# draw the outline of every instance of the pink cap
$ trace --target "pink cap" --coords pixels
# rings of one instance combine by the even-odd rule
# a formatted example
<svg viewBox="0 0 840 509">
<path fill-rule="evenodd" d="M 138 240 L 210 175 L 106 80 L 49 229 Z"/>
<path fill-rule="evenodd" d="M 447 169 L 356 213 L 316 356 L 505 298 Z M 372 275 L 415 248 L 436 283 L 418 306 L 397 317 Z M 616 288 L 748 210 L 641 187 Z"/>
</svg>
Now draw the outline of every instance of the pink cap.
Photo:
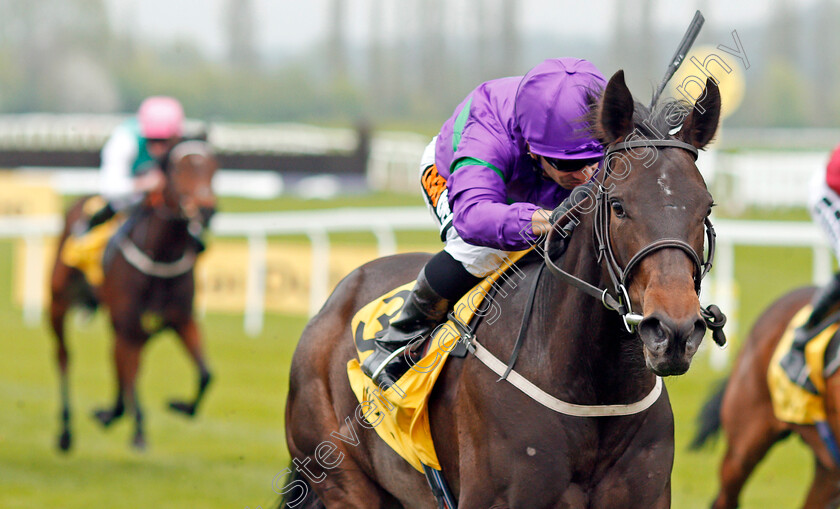
<svg viewBox="0 0 840 509">
<path fill-rule="evenodd" d="M 163 96 L 153 96 L 144 100 L 138 111 L 138 117 L 141 133 L 146 139 L 165 139 L 181 135 L 183 130 L 184 114 L 183 109 L 179 101 L 171 97 Z"/>
</svg>

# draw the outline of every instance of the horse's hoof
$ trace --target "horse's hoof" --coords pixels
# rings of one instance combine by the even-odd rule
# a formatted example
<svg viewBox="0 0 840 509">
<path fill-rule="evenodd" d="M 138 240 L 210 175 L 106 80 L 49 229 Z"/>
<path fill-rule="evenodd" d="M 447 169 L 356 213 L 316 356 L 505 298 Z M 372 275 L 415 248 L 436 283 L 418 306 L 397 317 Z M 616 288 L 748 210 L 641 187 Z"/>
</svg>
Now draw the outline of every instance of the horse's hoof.
<svg viewBox="0 0 840 509">
<path fill-rule="evenodd" d="M 191 404 L 181 401 L 170 401 L 169 406 L 170 410 L 181 413 L 185 415 L 190 417 L 194 417 L 196 412 L 195 405 Z"/>
<path fill-rule="evenodd" d="M 93 415 L 94 419 L 98 421 L 102 426 L 106 428 L 110 426 L 116 418 L 113 412 L 108 410 L 94 410 Z"/>
<path fill-rule="evenodd" d="M 59 438 L 58 445 L 59 449 L 63 452 L 68 452 L 72 444 L 71 435 L 69 431 L 64 431 Z"/>
<path fill-rule="evenodd" d="M 132 441 L 132 445 L 135 450 L 139 452 L 144 452 L 147 446 L 145 438 L 142 434 L 136 434 Z"/>
</svg>

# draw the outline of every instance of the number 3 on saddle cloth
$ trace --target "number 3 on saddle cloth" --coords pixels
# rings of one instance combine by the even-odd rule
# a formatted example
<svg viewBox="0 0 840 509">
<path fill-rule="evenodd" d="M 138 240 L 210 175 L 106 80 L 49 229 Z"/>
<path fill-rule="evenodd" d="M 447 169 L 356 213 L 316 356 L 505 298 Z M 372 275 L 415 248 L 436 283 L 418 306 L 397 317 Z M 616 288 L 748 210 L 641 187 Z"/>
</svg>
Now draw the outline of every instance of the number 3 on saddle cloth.
<svg viewBox="0 0 840 509">
<path fill-rule="evenodd" d="M 822 439 L 836 461 L 840 460 L 840 449 L 827 421 L 824 398 L 826 387 L 826 378 L 835 373 L 840 366 L 840 324 L 834 323 L 821 331 L 807 343 L 805 351 L 805 370 L 795 366 L 786 366 L 782 361 L 792 346 L 796 328 L 806 322 L 812 310 L 811 306 L 805 306 L 791 320 L 777 345 L 769 364 L 767 377 L 774 413 L 779 420 L 791 423 L 816 426 Z"/>
<path fill-rule="evenodd" d="M 374 427 L 378 435 L 396 452 L 420 472 L 424 472 L 424 465 L 437 471 L 441 468 L 433 445 L 427 405 L 429 397 L 446 359 L 459 343 L 461 333 L 451 320 L 438 327 L 427 342 L 424 356 L 390 387 L 384 390 L 374 384 L 370 378 L 361 371 L 360 363 L 373 351 L 373 341 L 377 333 L 384 329 L 402 307 L 404 298 L 416 282 L 412 281 L 389 292 L 361 308 L 351 320 L 351 329 L 359 358 L 348 361 L 347 370 L 351 387 L 359 402 L 358 412 Z M 486 314 L 489 307 L 484 301 L 494 284 L 503 273 L 501 269 L 486 278 L 455 304 L 453 313 L 462 324 L 470 324 L 472 320 Z M 531 250 L 509 253 L 507 262 L 502 266 L 507 268 Z"/>
<path fill-rule="evenodd" d="M 104 270 L 106 249 L 110 241 L 126 222 L 125 216 L 119 213 L 106 221 L 93 227 L 88 231 L 80 235 L 72 234 L 67 238 L 62 248 L 61 255 L 62 262 L 81 271 L 84 275 L 87 282 L 94 287 L 100 286 L 104 279 Z M 89 216 L 104 206 L 105 202 L 100 196 L 92 196 L 86 200 L 83 206 L 83 212 Z"/>
</svg>

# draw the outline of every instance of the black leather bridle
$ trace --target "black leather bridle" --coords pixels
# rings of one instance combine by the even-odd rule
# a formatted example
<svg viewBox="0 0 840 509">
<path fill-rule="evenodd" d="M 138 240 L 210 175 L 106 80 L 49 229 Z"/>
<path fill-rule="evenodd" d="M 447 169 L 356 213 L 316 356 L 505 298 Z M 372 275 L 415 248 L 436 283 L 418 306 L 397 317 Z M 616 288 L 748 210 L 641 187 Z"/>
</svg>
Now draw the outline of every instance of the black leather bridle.
<svg viewBox="0 0 840 509">
<path fill-rule="evenodd" d="M 699 150 L 694 146 L 675 139 L 659 140 L 644 139 L 616 143 L 609 146 L 606 151 L 603 175 L 597 185 L 595 212 L 594 231 L 598 252 L 598 263 L 604 262 L 611 281 L 612 291 L 596 287 L 563 270 L 550 258 L 548 246 L 555 228 L 551 228 L 547 237 L 544 252 L 545 263 L 553 274 L 584 292 L 600 300 L 604 306 L 619 313 L 628 332 L 634 332 L 635 325 L 641 322 L 644 316 L 633 313 L 627 287 L 632 272 L 643 259 L 656 251 L 673 248 L 685 252 L 693 263 L 695 290 L 699 294 L 703 277 L 708 273 L 712 266 L 715 250 L 715 232 L 709 217 L 705 218 L 704 227 L 709 249 L 703 258 L 684 240 L 673 238 L 664 238 L 653 241 L 634 254 L 623 268 L 619 264 L 613 251 L 609 233 L 610 221 L 610 209 L 609 191 L 603 184 L 611 171 L 610 165 L 611 157 L 615 152 L 637 148 L 677 148 L 688 151 L 696 161 Z M 726 340 L 723 330 L 726 318 L 717 306 L 713 304 L 700 309 L 704 320 L 713 333 L 713 340 L 721 347 L 725 346 Z M 574 204 L 568 213 L 574 213 Z"/>
</svg>

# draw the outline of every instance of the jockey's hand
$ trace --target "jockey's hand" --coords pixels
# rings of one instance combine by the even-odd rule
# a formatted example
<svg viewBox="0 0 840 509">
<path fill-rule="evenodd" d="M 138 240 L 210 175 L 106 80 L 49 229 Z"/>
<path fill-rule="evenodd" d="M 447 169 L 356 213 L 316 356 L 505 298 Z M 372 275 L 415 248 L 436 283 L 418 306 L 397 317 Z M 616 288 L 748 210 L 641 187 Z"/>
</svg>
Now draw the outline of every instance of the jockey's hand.
<svg viewBox="0 0 840 509">
<path fill-rule="evenodd" d="M 551 224 L 549 221 L 551 211 L 544 209 L 537 209 L 532 216 L 532 230 L 535 235 L 541 235 L 548 232 Z"/>
<path fill-rule="evenodd" d="M 163 172 L 158 168 L 153 168 L 134 179 L 135 190 L 145 193 L 149 193 L 162 191 L 166 184 L 166 178 Z"/>
<path fill-rule="evenodd" d="M 559 204 L 551 213 L 549 220 L 551 225 L 555 224 L 570 210 L 575 206 L 587 200 L 594 200 L 590 203 L 585 203 L 577 213 L 581 214 L 594 209 L 595 190 L 593 188 L 596 184 L 593 182 L 588 182 L 574 188 L 570 195 Z"/>
</svg>

